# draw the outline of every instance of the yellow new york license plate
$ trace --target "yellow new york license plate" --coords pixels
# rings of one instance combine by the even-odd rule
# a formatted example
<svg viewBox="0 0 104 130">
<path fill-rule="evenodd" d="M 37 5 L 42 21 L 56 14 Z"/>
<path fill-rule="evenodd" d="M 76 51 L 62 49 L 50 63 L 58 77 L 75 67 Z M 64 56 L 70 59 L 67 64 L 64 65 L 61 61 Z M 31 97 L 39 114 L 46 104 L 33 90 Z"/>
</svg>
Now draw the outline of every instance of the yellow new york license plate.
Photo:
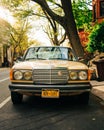
<svg viewBox="0 0 104 130">
<path fill-rule="evenodd" d="M 42 89 L 41 97 L 42 96 L 44 98 L 59 98 L 59 90 L 57 89 Z"/>
</svg>

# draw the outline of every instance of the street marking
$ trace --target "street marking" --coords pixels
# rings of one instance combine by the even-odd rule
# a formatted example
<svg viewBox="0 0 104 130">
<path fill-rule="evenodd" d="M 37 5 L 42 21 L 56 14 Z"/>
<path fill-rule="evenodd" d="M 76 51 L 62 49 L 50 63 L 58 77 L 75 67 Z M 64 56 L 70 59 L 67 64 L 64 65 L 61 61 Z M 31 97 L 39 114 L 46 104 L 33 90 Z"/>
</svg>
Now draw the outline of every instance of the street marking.
<svg viewBox="0 0 104 130">
<path fill-rule="evenodd" d="M 1 82 L 2 82 L 9 79 L 9 77 L 1 80 L 0 81 Z"/>
<path fill-rule="evenodd" d="M 8 102 L 10 101 L 11 97 L 9 96 L 8 98 L 3 101 L 0 105 L 0 109 Z"/>
</svg>

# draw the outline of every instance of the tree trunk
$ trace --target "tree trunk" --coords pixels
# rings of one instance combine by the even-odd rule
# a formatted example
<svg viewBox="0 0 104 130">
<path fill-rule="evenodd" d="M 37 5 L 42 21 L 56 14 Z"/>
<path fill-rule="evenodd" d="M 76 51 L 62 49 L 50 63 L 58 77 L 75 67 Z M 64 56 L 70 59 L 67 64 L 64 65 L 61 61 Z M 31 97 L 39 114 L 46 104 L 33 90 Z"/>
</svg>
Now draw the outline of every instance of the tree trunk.
<svg viewBox="0 0 104 130">
<path fill-rule="evenodd" d="M 74 18 L 72 10 L 71 0 L 61 0 L 63 9 L 65 14 L 64 18 L 65 16 L 64 25 L 63 23 L 64 28 L 66 31 L 68 37 L 73 49 L 78 57 L 82 57 L 84 54 L 83 48 L 80 42 L 79 36 L 77 31 L 76 24 L 74 20 Z"/>
</svg>

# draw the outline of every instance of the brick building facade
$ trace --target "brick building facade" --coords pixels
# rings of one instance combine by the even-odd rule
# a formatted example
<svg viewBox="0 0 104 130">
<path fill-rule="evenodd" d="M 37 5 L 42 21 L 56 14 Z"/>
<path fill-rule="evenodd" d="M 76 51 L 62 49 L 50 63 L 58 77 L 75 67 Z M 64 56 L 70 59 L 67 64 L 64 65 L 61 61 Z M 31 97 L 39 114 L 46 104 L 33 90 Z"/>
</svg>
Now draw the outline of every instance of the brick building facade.
<svg viewBox="0 0 104 130">
<path fill-rule="evenodd" d="M 104 0 L 92 0 L 93 12 L 93 22 L 95 22 L 102 23 L 100 22 L 104 21 Z"/>
</svg>

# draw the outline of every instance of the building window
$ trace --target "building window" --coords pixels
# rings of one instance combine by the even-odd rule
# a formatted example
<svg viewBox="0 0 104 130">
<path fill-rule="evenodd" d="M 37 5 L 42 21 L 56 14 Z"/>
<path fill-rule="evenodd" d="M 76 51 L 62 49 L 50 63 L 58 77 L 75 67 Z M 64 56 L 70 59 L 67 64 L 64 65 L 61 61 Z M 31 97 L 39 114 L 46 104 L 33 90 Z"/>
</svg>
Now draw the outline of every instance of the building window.
<svg viewBox="0 0 104 130">
<path fill-rule="evenodd" d="M 97 21 L 96 20 L 96 5 L 94 5 L 93 8 L 93 22 Z"/>
<path fill-rule="evenodd" d="M 104 16 L 104 1 L 100 1 L 100 16 Z"/>
</svg>

